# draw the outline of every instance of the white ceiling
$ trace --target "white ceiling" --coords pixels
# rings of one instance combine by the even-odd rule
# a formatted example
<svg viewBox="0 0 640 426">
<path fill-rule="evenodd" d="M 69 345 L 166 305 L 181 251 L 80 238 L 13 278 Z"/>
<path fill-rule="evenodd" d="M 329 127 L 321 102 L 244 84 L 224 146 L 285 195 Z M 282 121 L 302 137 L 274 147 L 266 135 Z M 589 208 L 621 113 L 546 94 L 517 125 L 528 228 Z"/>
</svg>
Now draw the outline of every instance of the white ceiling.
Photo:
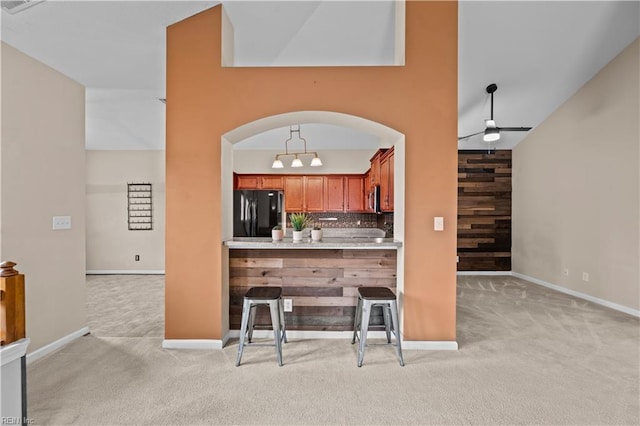
<svg viewBox="0 0 640 426">
<path fill-rule="evenodd" d="M 459 7 L 459 136 L 480 131 L 489 115 L 489 98 L 485 91 L 487 84 L 496 83 L 494 115 L 498 126 L 533 126 L 539 124 L 640 34 L 640 3 L 636 1 L 539 2 L 511 1 L 461 1 Z M 0 35 L 2 40 L 87 86 L 87 149 L 164 149 L 164 106 L 156 99 L 164 96 L 165 27 L 220 2 L 208 1 L 60 1 L 48 0 L 14 15 L 2 11 Z M 393 60 L 394 7 L 390 1 L 352 1 L 223 2 L 234 27 L 235 58 L 237 66 L 330 65 L 390 64 Z M 361 146 L 375 145 L 377 141 L 369 135 L 319 124 L 303 127 L 303 136 L 327 149 L 349 146 L 345 141 L 355 141 Z M 288 131 L 282 129 L 257 136 L 243 143 L 246 150 L 253 143 L 281 149 Z M 497 148 L 511 148 L 525 137 L 527 133 L 503 133 L 501 140 L 493 144 Z M 478 136 L 458 143 L 461 149 L 488 148 Z"/>
</svg>

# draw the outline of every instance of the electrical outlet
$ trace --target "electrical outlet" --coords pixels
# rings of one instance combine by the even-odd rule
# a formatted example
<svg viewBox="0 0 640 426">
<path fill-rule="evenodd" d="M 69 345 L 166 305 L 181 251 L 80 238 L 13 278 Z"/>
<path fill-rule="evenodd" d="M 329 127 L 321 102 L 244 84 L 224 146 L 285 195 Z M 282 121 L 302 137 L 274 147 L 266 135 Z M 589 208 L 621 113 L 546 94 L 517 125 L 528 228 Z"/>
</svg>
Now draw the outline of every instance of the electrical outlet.
<svg viewBox="0 0 640 426">
<path fill-rule="evenodd" d="M 52 229 L 55 230 L 60 230 L 71 229 L 71 216 L 53 216 L 52 219 Z"/>
<path fill-rule="evenodd" d="M 292 299 L 284 299 L 284 311 L 287 312 L 292 312 L 293 310 L 293 306 Z"/>
<path fill-rule="evenodd" d="M 135 255 L 135 261 L 140 261 L 140 255 Z"/>
<path fill-rule="evenodd" d="M 582 275 L 582 280 L 586 282 L 590 281 L 589 280 L 589 274 L 587 272 L 583 272 Z"/>
<path fill-rule="evenodd" d="M 568 268 L 564 268 L 563 271 L 563 276 L 569 276 L 569 272 Z"/>
</svg>

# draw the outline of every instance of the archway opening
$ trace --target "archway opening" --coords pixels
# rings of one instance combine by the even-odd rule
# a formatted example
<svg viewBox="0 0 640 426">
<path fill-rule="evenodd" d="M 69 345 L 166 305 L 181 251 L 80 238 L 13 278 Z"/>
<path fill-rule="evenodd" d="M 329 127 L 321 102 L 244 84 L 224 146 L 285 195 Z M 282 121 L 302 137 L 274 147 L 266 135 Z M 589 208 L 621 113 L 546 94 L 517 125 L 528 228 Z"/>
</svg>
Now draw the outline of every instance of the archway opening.
<svg viewBox="0 0 640 426">
<path fill-rule="evenodd" d="M 233 146 L 246 139 L 264 132 L 277 128 L 300 124 L 317 123 L 328 124 L 350 128 L 374 135 L 379 138 L 381 147 L 394 147 L 394 223 L 393 236 L 396 241 L 404 242 L 405 182 L 405 138 L 404 134 L 383 124 L 357 116 L 337 112 L 319 111 L 298 111 L 262 118 L 245 124 L 222 135 L 221 140 L 221 208 L 222 214 L 221 233 L 223 241 L 233 239 L 233 181 L 234 163 Z M 397 254 L 397 289 L 400 307 L 401 331 L 403 314 L 402 304 L 404 284 L 404 248 L 399 246 Z M 228 317 L 228 300 L 229 277 L 228 266 L 223 274 L 223 297 L 227 304 L 223 309 Z M 228 252 L 223 258 L 228 260 Z"/>
</svg>

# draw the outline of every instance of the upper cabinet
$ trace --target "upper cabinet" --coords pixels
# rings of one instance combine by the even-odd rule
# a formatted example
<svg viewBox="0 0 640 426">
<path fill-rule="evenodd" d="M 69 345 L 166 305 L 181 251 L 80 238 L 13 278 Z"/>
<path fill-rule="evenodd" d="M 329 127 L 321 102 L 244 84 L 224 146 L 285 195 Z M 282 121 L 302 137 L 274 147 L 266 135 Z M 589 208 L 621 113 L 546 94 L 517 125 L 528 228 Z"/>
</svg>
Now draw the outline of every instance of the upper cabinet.
<svg viewBox="0 0 640 426">
<path fill-rule="evenodd" d="M 331 175 L 325 177 L 324 195 L 325 201 L 325 211 L 330 212 L 342 212 L 345 208 L 345 186 L 344 177 L 341 175 Z"/>
<path fill-rule="evenodd" d="M 324 206 L 324 176 L 304 176 L 304 189 L 305 211 L 310 212 L 321 212 L 325 211 Z M 286 198 L 286 191 L 285 193 L 285 200 Z"/>
<path fill-rule="evenodd" d="M 281 176 L 263 175 L 260 182 L 261 186 L 260 190 L 261 189 L 282 190 L 284 189 L 284 178 Z"/>
<path fill-rule="evenodd" d="M 380 185 L 382 211 L 393 211 L 393 149 L 377 151 L 375 158 L 375 166 L 364 174 L 334 175 L 262 175 L 234 174 L 234 189 L 258 189 L 283 190 L 285 198 L 285 211 L 290 212 L 352 212 L 356 213 L 373 212 L 370 195 L 373 185 Z M 376 172 L 378 177 L 373 177 Z M 373 183 L 375 178 L 377 183 Z"/>
<path fill-rule="evenodd" d="M 324 194 L 325 200 L 324 206 L 326 212 L 364 212 L 364 175 L 326 175 L 325 180 Z"/>
<path fill-rule="evenodd" d="M 371 187 L 382 184 L 380 182 L 381 177 L 380 175 L 381 171 L 380 166 L 381 168 L 381 158 L 383 154 L 388 150 L 385 149 L 379 149 L 373 156 L 370 160 L 371 166 L 370 171 Z"/>
<path fill-rule="evenodd" d="M 382 155 L 380 159 L 380 196 L 381 212 L 393 212 L 394 208 L 394 151 L 392 147 Z"/>
<path fill-rule="evenodd" d="M 365 197 L 365 186 L 364 188 L 365 177 L 356 175 L 357 176 L 345 176 L 345 188 L 344 203 L 346 204 L 345 209 L 346 212 L 361 212 L 365 211 L 364 201 Z"/>
<path fill-rule="evenodd" d="M 284 190 L 284 181 L 282 175 L 246 175 L 234 174 L 234 189 L 254 189 L 277 190 Z"/>
<path fill-rule="evenodd" d="M 324 212 L 324 176 L 297 176 L 284 176 L 285 211 L 289 212 Z"/>
</svg>

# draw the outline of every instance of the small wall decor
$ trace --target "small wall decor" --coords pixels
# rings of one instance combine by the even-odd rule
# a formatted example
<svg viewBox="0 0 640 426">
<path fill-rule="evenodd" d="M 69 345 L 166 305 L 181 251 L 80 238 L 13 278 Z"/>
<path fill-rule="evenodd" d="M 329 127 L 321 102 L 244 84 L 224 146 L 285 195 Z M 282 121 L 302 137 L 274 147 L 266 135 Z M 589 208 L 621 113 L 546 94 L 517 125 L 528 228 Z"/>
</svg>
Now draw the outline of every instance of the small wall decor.
<svg viewBox="0 0 640 426">
<path fill-rule="evenodd" d="M 153 230 L 152 195 L 152 184 L 148 183 L 130 183 L 128 186 L 128 230 Z"/>
</svg>

